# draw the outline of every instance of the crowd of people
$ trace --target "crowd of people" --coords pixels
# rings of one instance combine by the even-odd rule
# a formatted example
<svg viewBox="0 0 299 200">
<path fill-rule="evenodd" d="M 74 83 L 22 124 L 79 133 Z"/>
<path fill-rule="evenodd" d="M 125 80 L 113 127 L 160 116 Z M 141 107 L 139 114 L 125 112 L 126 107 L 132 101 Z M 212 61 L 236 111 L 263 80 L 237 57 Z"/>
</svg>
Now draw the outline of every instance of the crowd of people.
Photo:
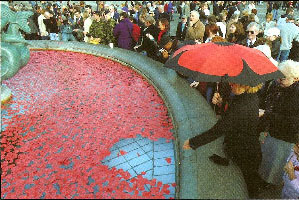
<svg viewBox="0 0 299 200">
<path fill-rule="evenodd" d="M 299 20 L 295 19 L 294 12 L 299 10 L 299 3 L 290 1 L 281 2 L 267 1 L 262 3 L 267 4 L 267 12 L 264 20 L 258 19 L 256 1 L 214 1 L 210 2 L 198 1 L 124 1 L 121 6 L 113 5 L 108 5 L 103 1 L 97 1 L 97 9 L 93 11 L 88 2 L 72 3 L 68 1 L 66 6 L 59 1 L 53 1 L 49 2 L 41 1 L 39 6 L 35 1 L 31 1 L 34 14 L 28 21 L 32 33 L 23 33 L 26 40 L 54 40 L 87 42 L 96 45 L 108 45 L 138 52 L 164 64 L 173 52 L 184 45 L 191 45 L 218 41 L 234 43 L 262 51 L 281 71 L 285 75 L 285 79 L 272 80 L 256 87 L 252 87 L 235 84 L 223 85 L 223 93 L 217 91 L 215 83 L 202 84 L 189 78 L 191 87 L 197 87 L 211 106 L 218 106 L 221 118 L 214 127 L 206 132 L 184 142 L 184 149 L 195 149 L 211 141 L 213 133 L 216 137 L 225 133 L 225 150 L 228 158 L 234 161 L 240 168 L 244 176 L 250 197 L 255 197 L 256 193 L 269 185 L 259 176 L 258 169 L 262 159 L 261 147 L 259 140 L 259 132 L 266 132 L 268 136 L 294 144 L 297 143 L 292 152 L 295 157 L 292 162 L 290 157 L 286 166 L 284 180 L 289 179 L 283 191 L 283 198 L 299 198 L 298 167 L 299 95 Z M 174 12 L 179 14 L 179 22 L 176 26 L 176 36 L 170 36 L 170 23 L 174 17 Z M 10 3 L 12 10 L 21 10 L 26 8 L 21 6 Z M 281 7 L 286 13 L 278 17 L 278 11 Z M 282 161 L 286 163 L 286 159 Z"/>
</svg>

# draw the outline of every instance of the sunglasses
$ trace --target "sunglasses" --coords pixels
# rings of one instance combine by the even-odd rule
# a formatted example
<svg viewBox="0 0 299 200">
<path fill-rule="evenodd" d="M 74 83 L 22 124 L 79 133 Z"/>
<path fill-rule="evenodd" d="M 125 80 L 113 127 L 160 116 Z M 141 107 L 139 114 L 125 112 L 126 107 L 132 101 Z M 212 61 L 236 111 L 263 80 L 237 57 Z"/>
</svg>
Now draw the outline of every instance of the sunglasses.
<svg viewBox="0 0 299 200">
<path fill-rule="evenodd" d="M 246 31 L 247 34 L 251 33 L 249 34 L 254 34 L 254 31 Z"/>
</svg>

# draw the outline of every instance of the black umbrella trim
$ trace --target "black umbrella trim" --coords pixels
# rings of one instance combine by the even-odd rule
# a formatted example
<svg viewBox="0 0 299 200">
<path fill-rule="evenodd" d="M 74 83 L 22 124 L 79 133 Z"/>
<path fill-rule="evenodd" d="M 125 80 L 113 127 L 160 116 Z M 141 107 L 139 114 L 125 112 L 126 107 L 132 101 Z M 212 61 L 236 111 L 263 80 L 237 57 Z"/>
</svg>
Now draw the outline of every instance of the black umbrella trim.
<svg viewBox="0 0 299 200">
<path fill-rule="evenodd" d="M 266 82 L 266 81 L 275 79 L 282 78 L 285 76 L 278 70 L 274 72 L 262 75 L 260 75 L 254 72 L 250 67 L 245 60 L 242 59 L 243 63 L 243 69 L 242 71 L 239 75 L 235 76 L 229 76 L 227 81 L 229 82 L 236 83 L 253 87 L 257 86 L 258 84 Z"/>
</svg>

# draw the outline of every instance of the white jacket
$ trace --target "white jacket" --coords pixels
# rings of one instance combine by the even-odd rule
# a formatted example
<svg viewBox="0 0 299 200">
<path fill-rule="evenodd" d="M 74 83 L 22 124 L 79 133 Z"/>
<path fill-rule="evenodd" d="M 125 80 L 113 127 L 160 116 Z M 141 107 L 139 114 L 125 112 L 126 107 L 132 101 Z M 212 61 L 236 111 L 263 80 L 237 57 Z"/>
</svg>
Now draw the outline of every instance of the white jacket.
<svg viewBox="0 0 299 200">
<path fill-rule="evenodd" d="M 42 37 L 43 36 L 47 36 L 49 35 L 47 31 L 46 30 L 46 26 L 43 21 L 45 19 L 46 19 L 44 15 L 42 14 L 38 17 L 38 21 L 39 31 Z"/>
</svg>

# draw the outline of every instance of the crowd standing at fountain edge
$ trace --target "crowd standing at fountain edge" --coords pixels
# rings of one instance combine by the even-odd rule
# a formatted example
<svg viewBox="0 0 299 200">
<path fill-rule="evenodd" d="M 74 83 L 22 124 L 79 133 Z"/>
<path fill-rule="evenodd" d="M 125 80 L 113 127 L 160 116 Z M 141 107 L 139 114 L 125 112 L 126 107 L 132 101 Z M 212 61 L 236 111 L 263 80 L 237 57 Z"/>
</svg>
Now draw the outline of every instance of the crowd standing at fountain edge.
<svg viewBox="0 0 299 200">
<path fill-rule="evenodd" d="M 29 1 L 29 7 L 21 2 L 8 1 L 8 4 L 13 11 L 30 10 L 35 12 L 28 21 L 32 33 L 23 33 L 25 40 L 39 40 L 76 41 L 90 43 L 96 45 L 108 45 L 112 48 L 117 47 L 137 52 L 159 62 L 164 63 L 176 50 L 185 45 L 193 45 L 212 42 L 229 42 L 260 50 L 278 67 L 285 76 L 285 79 L 272 80 L 256 87 L 243 87 L 242 85 L 230 84 L 219 90 L 216 83 L 200 83 L 187 77 L 191 87 L 195 87 L 205 98 L 223 121 L 232 113 L 229 106 L 234 107 L 239 95 L 256 93 L 259 99 L 251 99 L 252 106 L 259 104 L 259 115 L 257 119 L 247 118 L 252 121 L 258 121 L 250 131 L 261 133 L 260 137 L 250 138 L 257 141 L 252 142 L 255 146 L 250 147 L 254 153 L 243 159 L 236 158 L 239 152 L 231 152 L 236 150 L 230 147 L 232 141 L 226 141 L 227 159 L 216 155 L 212 160 L 218 164 L 225 166 L 229 158 L 237 163 L 243 173 L 250 197 L 255 197 L 256 193 L 272 185 L 284 184 L 281 198 L 299 198 L 299 169 L 298 160 L 299 110 L 299 18 L 296 18 L 296 12 L 299 12 L 299 2 L 295 1 L 160 1 L 124 1 L 116 4 L 112 2 L 96 1 L 96 9 L 92 8 L 88 1 L 73 2 L 51 1 Z M 267 175 L 260 177 L 257 170 L 261 159 L 261 146 L 265 148 L 270 144 L 274 145 L 279 139 L 294 145 L 294 149 L 285 149 L 290 152 L 289 158 L 280 158 L 283 171 L 275 173 L 283 175 L 280 183 L 267 180 Z M 208 142 L 196 137 L 186 140 L 183 147 L 185 150 L 194 149 Z M 170 36 L 170 22 L 174 20 L 174 14 L 179 15 L 179 21 L 175 28 L 176 32 L 175 36 Z M 259 19 L 256 6 L 260 4 L 266 4 L 267 10 L 263 19 Z M 235 114 L 241 115 L 249 111 L 240 108 Z M 250 123 L 234 119 L 236 124 L 246 124 Z M 217 129 L 209 132 L 223 131 L 220 125 Z M 250 133 L 241 127 L 237 131 L 246 131 L 242 134 Z M 283 9 L 284 14 L 278 15 L 279 9 Z M 275 152 L 270 152 L 269 157 L 275 156 Z M 272 171 L 277 171 L 277 167 L 273 167 Z"/>
</svg>

